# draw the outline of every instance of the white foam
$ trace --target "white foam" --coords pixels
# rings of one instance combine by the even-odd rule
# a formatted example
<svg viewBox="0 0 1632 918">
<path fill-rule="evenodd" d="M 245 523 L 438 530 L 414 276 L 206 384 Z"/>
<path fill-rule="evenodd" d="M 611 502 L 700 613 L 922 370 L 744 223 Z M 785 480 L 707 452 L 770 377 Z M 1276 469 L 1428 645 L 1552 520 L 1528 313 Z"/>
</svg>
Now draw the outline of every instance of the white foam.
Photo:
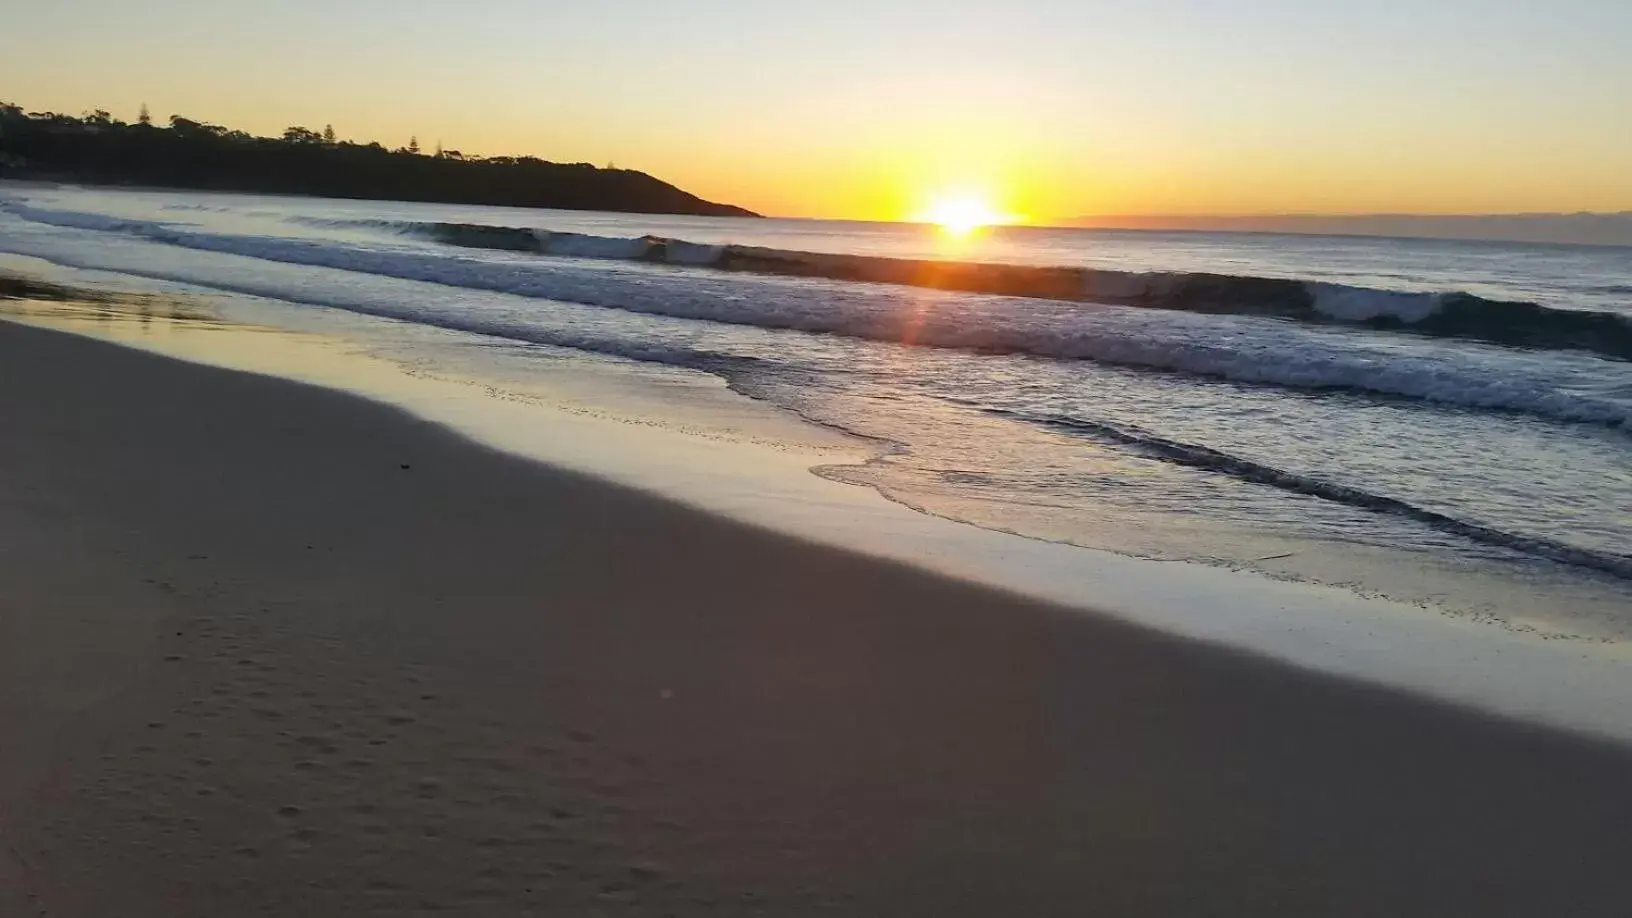
<svg viewBox="0 0 1632 918">
<path fill-rule="evenodd" d="M 17 202 L 0 198 L 0 206 L 27 220 L 55 226 L 103 232 L 126 233 L 149 236 L 154 236 L 165 231 L 165 225 L 148 221 L 126 219 L 102 214 L 73 211 L 47 210 L 36 208 Z"/>
<path fill-rule="evenodd" d="M 1340 321 L 1363 322 L 1381 318 L 1392 318 L 1409 324 L 1419 322 L 1433 315 L 1439 310 L 1443 297 L 1438 294 L 1383 291 L 1336 284 L 1309 282 L 1304 285 L 1314 296 L 1314 307 L 1318 312 Z"/>
<path fill-rule="evenodd" d="M 724 254 L 725 246 L 709 245 L 673 240 L 665 242 L 665 261 L 670 264 L 696 266 L 707 266 L 717 264 Z"/>
</svg>

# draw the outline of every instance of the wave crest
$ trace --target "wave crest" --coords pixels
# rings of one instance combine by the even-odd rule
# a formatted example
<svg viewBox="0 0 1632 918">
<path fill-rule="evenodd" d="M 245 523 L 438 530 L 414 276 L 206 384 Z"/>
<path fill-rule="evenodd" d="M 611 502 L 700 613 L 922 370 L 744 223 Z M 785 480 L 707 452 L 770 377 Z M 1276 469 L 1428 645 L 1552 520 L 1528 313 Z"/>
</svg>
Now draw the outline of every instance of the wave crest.
<svg viewBox="0 0 1632 918">
<path fill-rule="evenodd" d="M 405 222 L 389 225 L 393 231 L 460 247 L 524 251 L 543 255 L 668 263 L 763 274 L 903 285 L 966 292 L 1090 302 L 1212 314 L 1259 315 L 1320 324 L 1340 324 L 1536 349 L 1577 350 L 1622 360 L 1632 360 L 1632 318 L 1611 312 L 1561 309 L 1530 302 L 1491 300 L 1470 293 L 1393 291 L 1306 280 L 1202 273 L 1128 272 L 1100 269 L 905 259 L 857 255 L 814 253 L 736 245 L 709 245 L 659 237 L 618 238 L 485 225 Z"/>
</svg>

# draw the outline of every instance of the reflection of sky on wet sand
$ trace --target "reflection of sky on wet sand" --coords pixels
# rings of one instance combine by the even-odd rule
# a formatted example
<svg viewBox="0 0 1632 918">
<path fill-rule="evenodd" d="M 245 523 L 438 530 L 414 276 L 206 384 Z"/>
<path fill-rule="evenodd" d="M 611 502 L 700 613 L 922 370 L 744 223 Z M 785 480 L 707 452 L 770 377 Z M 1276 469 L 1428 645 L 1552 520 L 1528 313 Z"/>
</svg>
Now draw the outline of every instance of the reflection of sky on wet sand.
<svg viewBox="0 0 1632 918">
<path fill-rule="evenodd" d="M 141 334 L 169 334 L 179 332 L 208 330 L 273 331 L 222 320 L 214 309 L 206 303 L 175 296 L 132 294 L 103 295 L 96 292 L 29 284 L 24 290 L 24 298 L 0 297 L 0 315 L 68 329 L 89 327 L 104 331 L 113 325 L 132 326 Z"/>
<path fill-rule="evenodd" d="M 226 319 L 208 297 L 168 294 L 116 293 L 41 284 L 23 298 L 0 297 L 0 319 L 92 337 L 188 361 L 260 373 L 301 378 L 316 376 L 339 383 L 357 374 L 357 350 L 337 340 L 317 335 Z"/>
</svg>

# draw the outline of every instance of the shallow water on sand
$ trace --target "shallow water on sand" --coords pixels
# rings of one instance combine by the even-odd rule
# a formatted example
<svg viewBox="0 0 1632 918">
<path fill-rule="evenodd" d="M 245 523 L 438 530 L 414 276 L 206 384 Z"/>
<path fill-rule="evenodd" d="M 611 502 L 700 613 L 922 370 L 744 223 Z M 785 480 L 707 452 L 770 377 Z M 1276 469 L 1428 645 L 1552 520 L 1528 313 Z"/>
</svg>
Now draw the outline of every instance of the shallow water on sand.
<svg viewBox="0 0 1632 918">
<path fill-rule="evenodd" d="M 562 350 L 492 362 L 481 355 L 494 342 L 469 334 L 417 328 L 405 343 L 389 321 L 340 312 L 275 322 L 288 305 L 249 298 L 200 297 L 172 287 L 151 296 L 108 296 L 94 302 L 0 301 L 0 316 L 203 363 L 275 375 L 359 394 L 435 421 L 496 447 L 671 497 L 703 509 L 799 536 L 921 566 L 948 576 L 988 583 L 1053 602 L 1119 615 L 1173 632 L 1372 682 L 1398 686 L 1523 718 L 1632 740 L 1632 722 L 1622 701 L 1632 663 L 1624 644 L 1552 640 L 1322 587 L 1191 564 L 1158 562 L 1007 535 L 911 511 L 870 491 L 809 474 L 810 468 L 853 469 L 875 455 L 877 445 L 800 420 L 765 403 L 744 399 L 707 374 Z M 116 277 L 57 271 L 59 279 L 91 284 Z M 50 265 L 20 265 L 49 273 Z"/>
</svg>

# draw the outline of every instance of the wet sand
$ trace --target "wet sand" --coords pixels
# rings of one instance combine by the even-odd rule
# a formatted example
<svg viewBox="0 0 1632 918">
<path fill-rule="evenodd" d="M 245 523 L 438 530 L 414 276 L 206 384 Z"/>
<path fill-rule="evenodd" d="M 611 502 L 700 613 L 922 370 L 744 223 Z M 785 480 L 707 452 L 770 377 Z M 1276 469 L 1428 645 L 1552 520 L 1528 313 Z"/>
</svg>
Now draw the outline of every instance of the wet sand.
<svg viewBox="0 0 1632 918">
<path fill-rule="evenodd" d="M 375 403 L 282 381 L 190 365 L 75 337 L 0 323 L 0 916 L 394 915 L 1625 915 L 1625 852 L 1632 838 L 1632 756 L 1622 749 L 1303 672 L 756 530 L 641 494 L 497 453 Z"/>
</svg>

